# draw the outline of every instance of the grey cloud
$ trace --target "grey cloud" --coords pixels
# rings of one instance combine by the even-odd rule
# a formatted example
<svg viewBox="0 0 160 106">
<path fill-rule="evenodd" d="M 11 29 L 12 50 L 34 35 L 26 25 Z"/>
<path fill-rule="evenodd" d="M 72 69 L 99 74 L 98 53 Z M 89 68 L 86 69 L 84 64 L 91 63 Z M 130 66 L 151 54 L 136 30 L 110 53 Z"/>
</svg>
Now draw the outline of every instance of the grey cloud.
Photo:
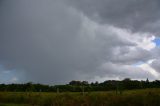
<svg viewBox="0 0 160 106">
<path fill-rule="evenodd" d="M 160 57 L 159 56 L 160 52 L 160 48 L 158 47 L 154 49 L 152 54 L 154 54 L 154 60 L 151 64 L 150 66 L 156 70 L 158 72 L 160 72 Z"/>
<path fill-rule="evenodd" d="M 76 8 L 80 11 L 81 11 L 89 17 L 94 20 L 103 24 L 105 23 L 109 24 L 123 28 L 126 28 L 134 32 L 138 32 L 137 31 L 141 32 L 145 31 L 147 32 L 158 33 L 159 31 L 159 25 L 160 19 L 159 21 L 160 14 L 159 10 L 160 8 L 160 4 L 159 0 L 147 0 L 149 1 L 143 0 L 97 0 L 69 0 L 71 5 L 72 6 Z"/>
<path fill-rule="evenodd" d="M 40 0 L 29 0 L 25 1 L 19 0 L 13 1 L 5 1 L 1 2 L 0 7 L 0 15 L 1 13 L 0 22 L 0 63 L 7 69 L 5 70 L 10 70 L 14 73 L 18 75 L 18 73 L 23 72 L 26 79 L 20 79 L 20 82 L 31 81 L 35 82 L 55 84 L 56 83 L 65 83 L 71 80 L 75 79 L 86 80 L 91 79 L 97 76 L 101 76 L 106 75 L 126 77 L 131 76 L 131 77 L 135 76 L 141 71 L 137 71 L 136 70 L 137 74 L 129 74 L 131 73 L 126 71 L 131 69 L 130 68 L 126 69 L 123 71 L 119 71 L 119 69 L 108 66 L 108 71 L 101 70 L 99 67 L 106 63 L 110 62 L 117 67 L 123 67 L 123 65 L 128 63 L 132 64 L 140 60 L 146 61 L 146 60 L 151 58 L 150 51 L 146 51 L 141 48 L 137 48 L 134 43 L 124 39 L 118 35 L 112 30 L 110 29 L 110 25 L 105 25 L 96 22 L 87 17 L 89 13 L 90 17 L 96 11 L 102 21 L 108 23 L 110 22 L 118 26 L 122 24 L 118 20 L 126 21 L 120 15 L 119 19 L 116 19 L 117 16 L 105 20 L 106 16 L 101 13 L 101 10 L 106 10 L 104 4 L 108 5 L 114 1 L 103 1 L 102 4 L 100 2 L 96 7 L 91 6 L 89 10 L 84 7 L 84 14 L 86 10 L 89 12 L 83 15 L 81 11 L 77 10 L 70 5 L 68 1 L 58 0 L 48 0 L 44 1 Z M 113 7 L 117 5 L 116 3 L 110 10 L 117 11 L 117 9 Z M 129 47 L 136 47 L 135 51 L 130 50 Z M 80 9 L 83 3 L 78 3 L 80 1 L 77 1 Z M 84 6 L 91 3 L 89 2 L 91 1 L 87 0 Z M 91 2 L 95 5 L 96 1 Z M 125 3 L 128 5 L 129 1 Z M 118 52 L 117 55 L 113 53 Z M 118 51 L 115 49 L 119 48 Z"/>
<path fill-rule="evenodd" d="M 150 73 L 144 70 L 137 67 L 135 67 L 131 65 L 120 64 L 116 64 L 109 62 L 107 62 L 103 64 L 99 67 L 99 69 L 101 73 L 100 77 L 103 78 L 112 78 L 112 79 L 117 77 L 117 78 L 122 80 L 123 79 L 127 77 L 128 76 L 130 77 L 128 78 L 135 79 L 144 79 L 148 78 L 151 79 L 155 79 L 153 75 Z M 108 74 L 105 74 L 106 73 Z"/>
<path fill-rule="evenodd" d="M 160 72 L 160 59 L 158 58 L 157 60 L 153 61 L 152 65 L 151 63 L 152 68 L 153 68 L 158 72 Z"/>
<path fill-rule="evenodd" d="M 148 60 L 153 58 L 153 54 L 149 51 L 142 49 L 138 47 L 133 49 L 130 49 L 133 47 L 126 46 L 122 47 L 114 48 L 112 55 L 114 56 L 111 57 L 111 61 L 115 63 L 128 64 L 133 64 L 137 62 L 138 61 L 140 61 L 147 62 Z"/>
<path fill-rule="evenodd" d="M 75 42 L 77 29 L 79 29 L 81 24 L 81 19 L 74 15 L 70 11 L 63 3 L 56 1 L 46 1 L 48 2 L 41 1 L 29 1 L 12 1 L 3 5 L 4 7 L 3 11 L 6 11 L 1 13 L 2 17 L 1 18 L 1 27 L 0 45 L 1 43 L 0 50 L 1 48 L 0 58 L 3 64 L 8 68 L 14 68 L 20 70 L 25 70 L 26 75 L 28 78 L 28 80 L 32 80 L 38 82 L 56 82 L 56 79 L 64 81 L 75 72 L 74 71 L 70 72 L 72 65 L 76 59 L 72 58 L 72 52 L 76 51 L 80 48 L 77 42 Z M 9 67 L 5 64 L 10 64 Z M 74 18 L 74 20 L 71 19 Z"/>
</svg>

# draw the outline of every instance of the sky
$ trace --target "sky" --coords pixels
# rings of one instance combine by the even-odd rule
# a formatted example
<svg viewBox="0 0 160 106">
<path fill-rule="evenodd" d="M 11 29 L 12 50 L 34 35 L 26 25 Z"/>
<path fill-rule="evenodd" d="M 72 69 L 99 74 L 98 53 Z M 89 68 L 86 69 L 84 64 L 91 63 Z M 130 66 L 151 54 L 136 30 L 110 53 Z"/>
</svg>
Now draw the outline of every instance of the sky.
<svg viewBox="0 0 160 106">
<path fill-rule="evenodd" d="M 98 81 L 101 82 L 107 80 L 121 80 L 125 78 L 129 78 L 139 80 L 147 80 L 145 79 L 154 80 L 160 78 L 160 11 L 160 0 L 83 0 L 1 0 L 0 3 L 0 83 L 19 83 L 30 82 L 48 84 L 65 84 L 72 80 L 86 80 L 90 82 Z"/>
<path fill-rule="evenodd" d="M 160 38 L 155 38 L 153 41 L 156 45 L 158 48 L 160 45 Z"/>
</svg>

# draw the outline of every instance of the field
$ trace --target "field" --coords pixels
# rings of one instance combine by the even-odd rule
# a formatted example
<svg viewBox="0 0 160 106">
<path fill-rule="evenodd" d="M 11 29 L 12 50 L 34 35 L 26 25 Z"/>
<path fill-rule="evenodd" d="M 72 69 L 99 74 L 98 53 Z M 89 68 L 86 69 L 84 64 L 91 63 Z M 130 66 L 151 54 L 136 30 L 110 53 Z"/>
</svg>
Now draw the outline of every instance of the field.
<svg viewBox="0 0 160 106">
<path fill-rule="evenodd" d="M 84 94 L 79 92 L 80 93 L 76 93 L 68 92 L 62 93 L 36 92 L 0 92 L 0 106 L 160 106 L 160 89 L 145 89 L 141 90 L 137 90 L 123 91 L 121 94 L 114 91 L 102 92 L 85 92 Z"/>
</svg>

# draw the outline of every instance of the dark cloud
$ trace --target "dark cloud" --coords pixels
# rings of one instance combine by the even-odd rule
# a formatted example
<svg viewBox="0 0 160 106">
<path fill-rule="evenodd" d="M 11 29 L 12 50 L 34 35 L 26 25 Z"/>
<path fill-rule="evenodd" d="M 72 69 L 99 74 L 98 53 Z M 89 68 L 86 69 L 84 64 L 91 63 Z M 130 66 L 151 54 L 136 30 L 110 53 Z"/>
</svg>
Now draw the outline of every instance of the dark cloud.
<svg viewBox="0 0 160 106">
<path fill-rule="evenodd" d="M 160 72 L 160 59 L 158 58 L 157 60 L 153 61 L 154 62 L 150 65 L 157 71 Z"/>
<path fill-rule="evenodd" d="M 145 29 L 145 24 L 149 24 L 154 19 L 153 23 L 158 20 L 157 16 L 147 16 L 147 13 L 152 13 L 155 9 L 158 15 L 157 4 L 148 2 L 143 5 L 147 7 L 142 8 L 143 0 L 139 1 L 130 1 L 124 0 L 124 4 L 122 1 L 106 0 L 99 2 L 94 0 L 78 1 L 48 0 L 43 1 L 41 0 L 28 0 L 26 1 L 16 0 L 14 1 L 4 1 L 0 3 L 0 15 L 1 13 L 0 22 L 0 64 L 4 67 L 1 71 L 9 70 L 14 81 L 17 77 L 18 82 L 32 81 L 35 82 L 55 84 L 56 83 L 65 83 L 73 79 L 80 80 L 92 80 L 97 77 L 104 78 L 112 76 L 113 79 L 116 78 L 130 77 L 135 78 L 143 78 L 147 76 L 153 79 L 153 76 L 141 69 L 136 68 L 132 68 L 132 65 L 139 61 L 145 62 L 153 58 L 152 52 L 149 50 L 155 46 L 151 41 L 148 33 L 142 34 L 138 32 L 140 29 Z M 129 32 L 126 27 L 136 30 L 137 32 Z M 150 10 L 145 10 L 148 6 L 155 7 Z M 139 23 L 142 26 L 138 26 Z M 26 78 L 22 78 L 23 75 Z"/>
<path fill-rule="evenodd" d="M 115 49 L 114 49 L 113 53 L 117 53 L 111 57 L 111 61 L 115 63 L 127 64 L 131 64 L 135 63 L 140 60 L 144 62 L 148 61 L 149 59 L 153 58 L 152 53 L 151 53 L 146 50 L 139 48 L 134 49 L 130 49 L 130 47 L 123 47 Z"/>
<path fill-rule="evenodd" d="M 94 0 L 69 0 L 71 5 L 81 11 L 89 17 L 103 24 L 109 24 L 120 27 L 126 28 L 131 30 L 135 32 L 136 31 L 146 31 L 154 33 L 158 33 L 159 31 L 159 25 L 160 19 L 159 21 L 160 13 L 159 11 L 160 7 L 160 1 L 158 0 L 148 0 L 150 1 L 142 0 L 98 0 L 100 1 Z"/>
<path fill-rule="evenodd" d="M 151 54 L 154 54 L 154 59 L 152 63 L 151 64 L 152 69 L 153 68 L 158 72 L 160 72 L 160 57 L 159 56 L 160 52 L 160 48 L 159 47 L 155 48 L 152 52 L 154 52 Z"/>
</svg>

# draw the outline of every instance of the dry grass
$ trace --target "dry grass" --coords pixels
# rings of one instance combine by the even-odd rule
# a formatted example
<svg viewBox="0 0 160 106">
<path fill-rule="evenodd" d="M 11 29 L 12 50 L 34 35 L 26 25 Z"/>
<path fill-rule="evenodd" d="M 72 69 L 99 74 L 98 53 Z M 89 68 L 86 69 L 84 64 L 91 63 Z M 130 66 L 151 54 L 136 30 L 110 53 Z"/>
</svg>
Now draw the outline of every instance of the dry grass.
<svg viewBox="0 0 160 106">
<path fill-rule="evenodd" d="M 0 102 L 3 103 L 25 104 L 27 104 L 31 106 L 160 106 L 160 89 L 146 89 L 144 90 L 137 90 L 125 91 L 121 94 L 116 94 L 115 91 L 109 92 L 95 92 L 85 93 L 84 95 L 81 93 L 70 93 L 72 92 L 64 93 L 58 93 L 60 94 L 54 93 L 50 93 L 26 92 L 0 92 Z M 11 105 L 10 106 L 14 106 L 16 105 Z M 3 105 L 1 106 L 5 106 L 5 105 Z M 9 106 L 9 105 L 6 105 L 7 106 Z"/>
</svg>

